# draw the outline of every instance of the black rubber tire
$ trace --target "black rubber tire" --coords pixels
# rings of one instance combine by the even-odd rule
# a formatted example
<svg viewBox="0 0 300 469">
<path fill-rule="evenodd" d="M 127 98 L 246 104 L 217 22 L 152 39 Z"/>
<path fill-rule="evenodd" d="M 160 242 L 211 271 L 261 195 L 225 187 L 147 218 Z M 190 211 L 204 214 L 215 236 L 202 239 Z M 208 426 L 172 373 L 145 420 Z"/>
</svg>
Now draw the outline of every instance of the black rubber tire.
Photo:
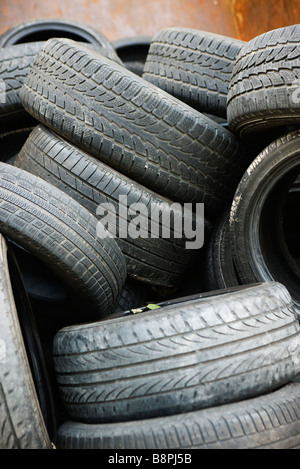
<svg viewBox="0 0 300 469">
<path fill-rule="evenodd" d="M 112 43 L 118 55 L 125 67 L 140 76 L 142 76 L 144 67 L 152 38 L 148 36 L 135 36 L 133 37 L 125 38 L 117 40 Z"/>
<path fill-rule="evenodd" d="M 274 280 L 284 284 L 289 291 L 293 299 L 298 318 L 300 319 L 300 272 L 299 267 L 288 250 L 283 231 L 283 216 L 282 212 L 290 188 L 300 171 L 300 154 L 299 149 L 300 131 L 294 131 L 282 137 L 271 144 L 261 153 L 257 157 L 250 166 L 241 180 L 235 195 L 231 209 L 230 220 L 230 234 L 234 261 L 241 283 L 248 283 Z"/>
<path fill-rule="evenodd" d="M 8 130 L 32 126 L 37 124 L 36 119 L 31 116 L 24 108 L 21 103 L 19 98 L 20 90 L 30 69 L 34 62 L 37 55 L 43 48 L 45 41 L 24 43 L 9 46 L 4 48 L 0 48 L 0 80 L 2 80 L 5 86 L 5 100 L 0 102 L 0 118 L 1 132 Z M 95 44 L 87 46 L 111 59 L 113 59 L 110 49 L 104 48 Z M 115 60 L 120 63 L 119 59 L 116 55 Z"/>
<path fill-rule="evenodd" d="M 300 73 L 298 44 L 300 39 L 300 25 L 298 24 L 269 31 L 249 41 L 242 49 L 237 59 L 233 70 L 228 94 L 227 117 L 229 128 L 243 139 L 251 138 L 252 134 L 263 133 L 270 129 L 292 125 L 299 125 L 300 119 L 299 91 L 300 85 Z"/>
<path fill-rule="evenodd" d="M 197 251 L 186 249 L 186 238 L 174 238 L 175 229 L 171 220 L 170 237 L 166 238 L 161 237 L 157 238 L 151 237 L 151 216 L 155 210 L 161 208 L 160 219 L 160 231 L 162 227 L 162 212 L 167 213 L 167 209 L 172 207 L 173 202 L 143 187 L 70 144 L 50 130 L 43 126 L 39 125 L 32 132 L 20 152 L 14 165 L 40 177 L 66 193 L 81 204 L 96 217 L 98 206 L 103 203 L 112 204 L 117 217 L 117 233 L 116 241 L 125 257 L 128 275 L 136 279 L 150 284 L 171 287 L 180 284 L 193 264 L 197 261 Z M 144 204 L 147 208 L 145 215 L 146 228 L 143 237 L 133 238 L 129 233 L 124 237 L 124 233 L 118 226 L 119 221 L 125 217 L 119 209 L 119 197 L 127 195 L 127 208 L 136 203 Z M 191 212 L 184 217 L 191 227 L 193 216 Z M 174 210 L 174 217 L 181 214 L 182 208 L 179 204 Z M 129 226 L 131 217 L 128 213 L 126 220 Z M 108 206 L 107 212 L 114 215 Z"/>
<path fill-rule="evenodd" d="M 151 311 L 130 316 L 63 328 L 55 335 L 53 349 L 54 365 L 61 399 L 70 418 L 85 423 L 116 422 L 156 417 L 195 410 L 237 401 L 270 391 L 286 383 L 298 374 L 300 369 L 299 326 L 290 296 L 284 286 L 274 283 L 267 283 L 258 286 L 240 287 L 231 291 L 226 290 L 200 295 L 194 300 L 180 299 L 177 303 Z"/>
<path fill-rule="evenodd" d="M 231 133 L 215 122 L 207 118 L 185 104 L 124 68 L 78 44 L 66 39 L 53 39 L 48 41 L 28 74 L 20 94 L 21 100 L 26 110 L 38 120 L 77 146 L 125 175 L 156 192 L 175 201 L 191 203 L 195 202 L 204 203 L 207 216 L 216 211 L 232 196 L 242 173 L 249 163 L 243 148 Z"/>
<path fill-rule="evenodd" d="M 32 372 L 31 364 L 35 361 L 35 370 L 38 371 L 37 364 L 38 356 L 30 356 L 24 340 L 13 291 L 8 260 L 8 248 L 4 237 L 0 234 L 0 254 L 1 264 L 0 273 L 0 412 L 1 416 L 0 437 L 0 449 L 51 449 L 52 445 L 41 408 Z M 20 304 L 22 308 L 22 313 L 27 312 L 28 304 L 24 295 Z M 20 316 L 24 322 L 24 315 Z M 31 332 L 33 337 L 33 328 Z"/>
<path fill-rule="evenodd" d="M 239 402 L 183 414 L 139 421 L 111 424 L 87 424 L 70 421 L 63 423 L 58 430 L 57 449 L 105 449 L 110 450 L 159 449 L 163 450 L 180 449 L 190 450 L 195 449 L 300 449 L 300 441 L 299 419 L 300 411 L 300 383 L 293 382 L 271 393 Z M 182 456 L 184 461 L 186 453 L 189 462 L 188 453 L 184 452 Z M 174 459 L 169 461 L 175 462 L 176 453 Z M 181 458 L 177 456 L 178 463 Z"/>
<path fill-rule="evenodd" d="M 230 208 L 224 211 L 215 225 L 215 226 L 208 243 L 206 253 L 206 283 L 208 290 L 215 290 L 239 286 L 240 284 L 234 264 L 233 260 L 231 243 L 229 222 Z"/>
<path fill-rule="evenodd" d="M 126 268 L 125 259 L 115 241 L 111 237 L 103 239 L 97 236 L 97 219 L 76 201 L 47 182 L 18 168 L 4 163 L 0 163 L 0 214 L 1 232 L 45 263 L 78 298 L 82 298 L 82 302 L 86 307 L 86 314 L 91 312 L 98 317 L 107 315 L 112 311 L 126 279 Z"/>
<path fill-rule="evenodd" d="M 144 68 L 143 78 L 185 102 L 199 111 L 226 118 L 227 96 L 232 71 L 237 56 L 245 42 L 232 38 L 194 29 L 174 27 L 160 30 L 153 37 Z"/>
<path fill-rule="evenodd" d="M 45 42 L 37 42 L 35 43 L 22 44 L 0 49 L 0 78 L 5 85 L 5 100 L 0 102 L 0 116 L 1 132 L 19 129 L 23 127 L 28 127 L 36 125 L 37 121 L 29 114 L 25 110 L 20 102 L 19 96 L 20 90 L 31 67 L 37 55 L 42 49 Z"/>
<path fill-rule="evenodd" d="M 51 19 L 40 19 L 24 22 L 9 29 L 0 36 L 0 48 L 4 48 L 15 45 L 29 43 L 44 42 L 53 37 L 60 37 L 69 38 L 75 41 L 89 44 L 97 49 L 100 47 L 105 53 L 105 55 L 111 59 L 121 63 L 121 62 L 111 42 L 99 31 L 85 24 L 71 20 L 56 18 Z"/>
</svg>

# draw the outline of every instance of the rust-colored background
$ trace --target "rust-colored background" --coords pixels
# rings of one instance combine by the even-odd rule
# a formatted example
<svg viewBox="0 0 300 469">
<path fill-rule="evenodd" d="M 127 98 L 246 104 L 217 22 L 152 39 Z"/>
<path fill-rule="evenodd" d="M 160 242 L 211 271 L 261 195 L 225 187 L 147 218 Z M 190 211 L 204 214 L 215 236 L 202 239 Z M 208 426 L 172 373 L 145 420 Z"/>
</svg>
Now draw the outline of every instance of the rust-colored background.
<svg viewBox="0 0 300 469">
<path fill-rule="evenodd" d="M 117 39 L 139 35 L 151 36 L 158 30 L 165 27 L 182 26 L 209 31 L 241 39 L 246 41 L 268 30 L 292 24 L 300 23 L 300 0 L 48 0 L 44 1 L 32 0 L 0 0 L 0 35 L 16 24 L 29 20 L 44 18 L 63 18 L 75 20 L 89 25 L 100 31 L 112 41 Z"/>
</svg>

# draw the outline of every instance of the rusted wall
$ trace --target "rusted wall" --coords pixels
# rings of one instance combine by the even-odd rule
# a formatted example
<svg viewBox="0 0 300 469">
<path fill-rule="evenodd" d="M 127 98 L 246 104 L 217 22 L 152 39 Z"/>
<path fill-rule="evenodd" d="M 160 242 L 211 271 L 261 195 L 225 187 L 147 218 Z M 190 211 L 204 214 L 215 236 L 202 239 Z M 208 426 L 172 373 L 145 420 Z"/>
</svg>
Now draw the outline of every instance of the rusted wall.
<svg viewBox="0 0 300 469">
<path fill-rule="evenodd" d="M 111 40 L 138 35 L 145 35 L 150 36 L 161 28 L 173 26 L 182 26 L 210 31 L 246 40 L 271 29 L 291 24 L 300 23 L 300 0 L 48 0 L 44 1 L 32 0 L 0 0 L 0 35 L 15 24 L 32 19 L 57 17 L 71 19 L 86 23 L 99 30 Z"/>
</svg>

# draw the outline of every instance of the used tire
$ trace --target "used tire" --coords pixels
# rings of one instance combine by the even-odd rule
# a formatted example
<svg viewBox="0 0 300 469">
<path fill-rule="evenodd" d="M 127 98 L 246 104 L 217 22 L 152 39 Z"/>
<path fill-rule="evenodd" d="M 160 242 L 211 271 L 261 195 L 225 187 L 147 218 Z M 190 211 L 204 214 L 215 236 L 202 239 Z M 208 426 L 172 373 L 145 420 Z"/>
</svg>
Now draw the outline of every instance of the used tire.
<svg viewBox="0 0 300 469">
<path fill-rule="evenodd" d="M 115 49 L 111 43 L 102 33 L 91 27 L 85 24 L 69 20 L 57 18 L 51 19 L 41 19 L 25 22 L 12 27 L 0 36 L 0 47 L 4 48 L 15 45 L 27 43 L 44 42 L 53 37 L 60 37 L 69 38 L 78 42 L 83 42 L 105 51 L 105 55 L 111 59 L 116 61 L 121 62 L 116 53 Z"/>
<path fill-rule="evenodd" d="M 15 294 L 10 276 L 9 259 L 9 250 L 4 237 L 0 234 L 0 357 L 0 412 L 1 416 L 0 437 L 0 449 L 51 449 L 52 445 L 43 414 L 41 408 L 44 395 L 41 395 L 42 378 L 39 374 L 40 363 L 37 355 L 28 353 L 29 344 L 25 339 L 29 337 L 29 342 L 34 337 L 33 324 L 27 324 L 26 331 L 30 335 L 23 335 L 20 321 L 31 320 L 32 318 L 27 298 L 21 290 L 18 291 L 20 311 L 20 320 L 18 315 Z M 34 369 L 38 378 L 38 383 L 34 379 Z M 43 398 L 39 400 L 38 391 Z M 14 281 L 21 281 L 14 276 Z M 13 275 L 18 275 L 16 270 Z M 31 342 L 31 351 L 33 351 Z"/>
<path fill-rule="evenodd" d="M 55 335 L 53 349 L 54 366 L 61 398 L 71 419 L 86 423 L 116 422 L 155 417 L 191 411 L 232 402 L 268 392 L 285 384 L 298 374 L 300 369 L 299 326 L 290 296 L 284 286 L 274 283 L 258 285 L 200 295 L 192 300 L 181 299 L 175 304 L 131 316 L 63 328 Z"/>
<path fill-rule="evenodd" d="M 207 272 L 206 280 L 207 288 L 210 290 L 214 290 L 234 287 L 240 285 L 236 270 L 234 265 L 231 245 L 229 219 L 230 214 L 230 210 L 226 209 L 220 217 L 215 226 L 208 243 L 206 254 L 206 274 Z"/>
<path fill-rule="evenodd" d="M 227 96 L 231 75 L 236 58 L 245 42 L 239 40 L 199 30 L 177 27 L 164 29 L 156 33 L 152 40 L 144 68 L 143 78 L 185 102 L 199 111 L 226 118 Z"/>
<path fill-rule="evenodd" d="M 111 450 L 126 449 L 158 449 L 162 450 L 181 449 L 189 450 L 194 449 L 300 449 L 300 433 L 299 426 L 300 404 L 300 383 L 293 382 L 273 392 L 257 397 L 238 402 L 197 411 L 153 419 L 112 424 L 86 424 L 72 421 L 68 421 L 59 426 L 57 445 L 58 449 L 107 449 Z M 182 454 L 183 459 L 189 461 L 188 455 Z M 175 463 L 176 453 L 171 461 Z M 178 462 L 182 459 L 178 456 Z"/>
<path fill-rule="evenodd" d="M 82 298 L 87 310 L 104 316 L 110 313 L 125 282 L 126 276 L 126 267 L 124 257 L 113 238 L 100 238 L 97 234 L 97 219 L 77 202 L 70 197 L 47 182 L 18 168 L 4 163 L 0 163 L 0 214 L 1 232 L 45 263 L 78 298 Z"/>
<path fill-rule="evenodd" d="M 293 299 L 298 318 L 300 318 L 300 275 L 299 266 L 295 261 L 288 248 L 283 229 L 283 214 L 284 206 L 289 190 L 300 171 L 300 154 L 299 150 L 300 136 L 300 131 L 294 131 L 278 139 L 270 145 L 261 153 L 257 157 L 250 166 L 241 180 L 232 203 L 230 218 L 230 232 L 234 262 L 240 279 L 242 283 L 248 283 L 274 280 L 284 284 L 289 291 Z"/>
<path fill-rule="evenodd" d="M 207 215 L 219 210 L 233 192 L 245 168 L 249 163 L 243 148 L 232 134 L 221 126 L 133 73 L 84 47 L 66 39 L 53 39 L 48 41 L 28 74 L 20 94 L 22 104 L 35 118 L 80 148 L 127 176 L 156 192 L 175 201 L 191 203 L 195 202 L 204 203 Z"/>
<path fill-rule="evenodd" d="M 249 138 L 258 132 L 262 134 L 268 130 L 289 125 L 298 125 L 300 121 L 300 101 L 299 97 L 300 81 L 299 51 L 298 46 L 300 38 L 300 25 L 298 24 L 269 31 L 253 39 L 244 45 L 238 56 L 233 70 L 228 94 L 227 117 L 230 129 L 244 139 Z"/>
<path fill-rule="evenodd" d="M 2 132 L 19 129 L 23 127 L 28 127 L 36 125 L 36 120 L 29 114 L 25 110 L 20 101 L 19 96 L 20 90 L 33 63 L 37 54 L 43 49 L 44 42 L 22 44 L 0 49 L 0 76 L 1 82 L 5 88 L 5 99 L 1 99 L 0 106 L 0 121 Z"/>
<path fill-rule="evenodd" d="M 32 125 L 36 125 L 36 120 L 26 111 L 21 103 L 19 98 L 20 90 L 30 69 L 34 62 L 37 55 L 43 48 L 45 41 L 22 43 L 8 46 L 4 48 L 0 48 L 0 76 L 1 84 L 4 89 L 0 88 L 0 118 L 1 132 L 13 129 L 18 129 Z M 87 46 L 110 59 L 120 62 L 119 58 L 112 56 L 111 50 L 96 44 Z"/>
<path fill-rule="evenodd" d="M 19 154 L 14 165 L 44 179 L 69 195 L 80 203 L 96 217 L 99 204 L 106 204 L 106 210 L 111 216 L 116 215 L 117 219 L 111 221 L 113 231 L 107 228 L 115 238 L 126 259 L 128 275 L 139 280 L 155 285 L 171 287 L 179 284 L 183 279 L 193 263 L 197 261 L 197 251 L 186 249 L 185 244 L 187 240 L 184 236 L 176 239 L 176 232 L 177 228 L 174 221 L 178 215 L 182 224 L 183 216 L 183 211 L 180 205 L 174 206 L 172 202 L 148 190 L 87 154 L 81 151 L 48 129 L 39 125 L 33 130 Z M 132 216 L 128 213 L 133 204 L 142 204 L 146 211 L 142 211 L 145 226 L 141 228 L 138 237 L 132 236 L 129 231 Z M 162 237 L 163 214 L 169 213 L 170 225 L 170 237 Z M 151 224 L 153 213 L 159 210 L 160 214 L 156 217 L 159 224 L 159 237 L 152 237 L 153 228 Z M 193 215 L 190 211 L 190 215 L 185 213 L 185 223 L 192 225 Z M 126 207 L 127 213 L 123 213 L 119 200 L 126 194 L 127 200 L 122 202 L 122 208 Z M 121 225 L 124 220 L 127 225 L 127 234 Z M 204 220 L 197 220 L 197 224 L 204 223 Z"/>
</svg>

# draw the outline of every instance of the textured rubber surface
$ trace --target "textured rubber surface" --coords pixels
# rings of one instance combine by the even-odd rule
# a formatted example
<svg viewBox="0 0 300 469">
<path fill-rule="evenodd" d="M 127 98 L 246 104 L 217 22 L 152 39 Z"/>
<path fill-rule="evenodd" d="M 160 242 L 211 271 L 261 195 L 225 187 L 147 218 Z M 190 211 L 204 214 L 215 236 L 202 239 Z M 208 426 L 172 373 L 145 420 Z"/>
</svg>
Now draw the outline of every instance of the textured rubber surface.
<svg viewBox="0 0 300 469">
<path fill-rule="evenodd" d="M 19 321 L 11 283 L 7 257 L 7 246 L 3 236 L 1 234 L 0 239 L 0 352 L 0 413 L 1 417 L 0 434 L 0 449 L 48 449 L 52 447 L 38 400 Z"/>
<path fill-rule="evenodd" d="M 299 326 L 290 296 L 282 285 L 273 282 L 251 287 L 240 287 L 235 291 L 221 291 L 204 295 L 198 299 L 180 302 L 151 312 L 93 323 L 62 328 L 55 336 L 53 349 L 54 365 L 61 398 L 71 419 L 86 423 L 116 422 L 155 417 L 190 411 L 236 401 L 270 391 L 286 383 L 298 374 L 300 369 Z"/>
<path fill-rule="evenodd" d="M 137 279 L 152 284 L 170 287 L 177 285 L 181 282 L 189 269 L 196 259 L 194 250 L 185 249 L 186 237 L 174 238 L 174 226 L 171 220 L 170 237 L 160 237 L 153 238 L 151 231 L 151 218 L 153 213 L 160 209 L 159 224 L 160 233 L 162 232 L 163 214 L 170 212 L 173 202 L 158 195 L 148 190 L 75 147 L 48 129 L 39 125 L 33 131 L 20 152 L 15 165 L 40 177 L 67 193 L 85 207 L 96 216 L 99 204 L 112 204 L 112 210 L 106 205 L 109 214 L 118 216 L 116 222 L 112 220 L 113 228 L 117 234 L 116 240 L 125 256 L 128 274 Z M 130 207 L 134 208 L 133 204 L 143 204 L 146 208 L 146 214 L 143 210 L 143 233 L 137 238 L 130 235 L 130 225 L 132 217 L 129 213 Z M 192 226 L 193 217 L 191 212 L 184 217 L 186 223 Z M 184 212 L 178 204 L 174 209 L 174 218 Z M 122 203 L 123 209 L 119 207 L 119 198 L 126 195 L 127 201 Z M 119 226 L 122 222 L 127 222 L 127 233 Z"/>
<path fill-rule="evenodd" d="M 29 72 L 20 94 L 22 105 L 38 120 L 77 146 L 148 188 L 175 201 L 184 202 L 204 202 L 207 213 L 217 211 L 230 198 L 243 171 L 249 164 L 244 154 L 244 150 L 234 136 L 220 125 L 126 69 L 91 51 L 67 39 L 53 39 L 48 41 Z"/>
<path fill-rule="evenodd" d="M 233 70 L 228 94 L 227 117 L 230 129 L 242 138 L 246 138 L 257 132 L 262 133 L 270 128 L 283 127 L 290 124 L 298 126 L 300 119 L 299 89 L 300 79 L 299 45 L 300 35 L 300 25 L 293 25 L 267 32 L 251 40 L 242 48 Z"/>
<path fill-rule="evenodd" d="M 227 96 L 231 75 L 236 58 L 245 42 L 239 40 L 199 30 L 175 27 L 161 30 L 155 34 L 152 40 L 144 68 L 143 78 L 173 95 L 200 111 L 209 113 L 226 118 Z"/>
<path fill-rule="evenodd" d="M 101 315 L 107 315 L 112 309 L 125 282 L 126 276 L 126 267 L 124 258 L 114 239 L 110 238 L 99 238 L 96 233 L 97 227 L 97 220 L 83 207 L 70 197 L 47 182 L 16 167 L 0 162 L 0 214 L 1 232 L 46 263 L 65 284 L 73 290 L 75 294 L 83 298 L 86 304 L 86 313 L 93 308 Z"/>
<path fill-rule="evenodd" d="M 300 277 L 300 271 L 299 266 L 288 250 L 285 238 L 282 232 L 284 204 L 289 190 L 300 171 L 300 154 L 299 150 L 300 134 L 299 130 L 284 135 L 268 146 L 264 151 L 259 154 L 248 168 L 240 182 L 233 201 L 229 220 L 233 259 L 240 279 L 242 283 L 248 283 L 266 281 L 277 281 L 285 285 L 293 299 L 298 318 L 300 318 L 300 297 L 299 293 Z"/>
<path fill-rule="evenodd" d="M 5 86 L 5 99 L 1 99 L 0 106 L 0 122 L 2 130 L 21 127 L 24 126 L 28 127 L 36 122 L 24 109 L 20 102 L 19 96 L 20 90 L 37 54 L 43 49 L 44 42 L 38 42 L 34 43 L 22 44 L 0 49 L 0 78 L 2 86 Z"/>
<path fill-rule="evenodd" d="M 229 223 L 230 209 L 224 211 L 215 225 L 215 226 L 208 243 L 206 253 L 206 263 L 207 271 L 206 282 L 208 290 L 223 289 L 237 286 L 240 284 L 234 264 L 232 254 Z"/>
<path fill-rule="evenodd" d="M 235 403 L 177 415 L 139 421 L 111 424 L 86 424 L 70 421 L 65 422 L 58 430 L 58 438 L 57 445 L 58 449 L 163 449 L 300 449 L 300 384 L 295 382 L 287 385 L 278 390 L 268 394 Z"/>
<path fill-rule="evenodd" d="M 0 98 L 0 122 L 2 131 L 6 129 L 22 127 L 28 127 L 32 124 L 36 124 L 36 120 L 25 111 L 20 101 L 19 96 L 20 90 L 31 67 L 37 55 L 43 48 L 45 41 L 40 41 L 36 42 L 23 43 L 0 48 L 0 75 L 1 85 L 5 87 L 5 99 Z M 91 50 L 95 50 L 112 60 L 121 63 L 112 46 L 111 47 L 94 44 L 87 45 Z M 2 93 L 2 87 L 0 89 Z"/>
</svg>

